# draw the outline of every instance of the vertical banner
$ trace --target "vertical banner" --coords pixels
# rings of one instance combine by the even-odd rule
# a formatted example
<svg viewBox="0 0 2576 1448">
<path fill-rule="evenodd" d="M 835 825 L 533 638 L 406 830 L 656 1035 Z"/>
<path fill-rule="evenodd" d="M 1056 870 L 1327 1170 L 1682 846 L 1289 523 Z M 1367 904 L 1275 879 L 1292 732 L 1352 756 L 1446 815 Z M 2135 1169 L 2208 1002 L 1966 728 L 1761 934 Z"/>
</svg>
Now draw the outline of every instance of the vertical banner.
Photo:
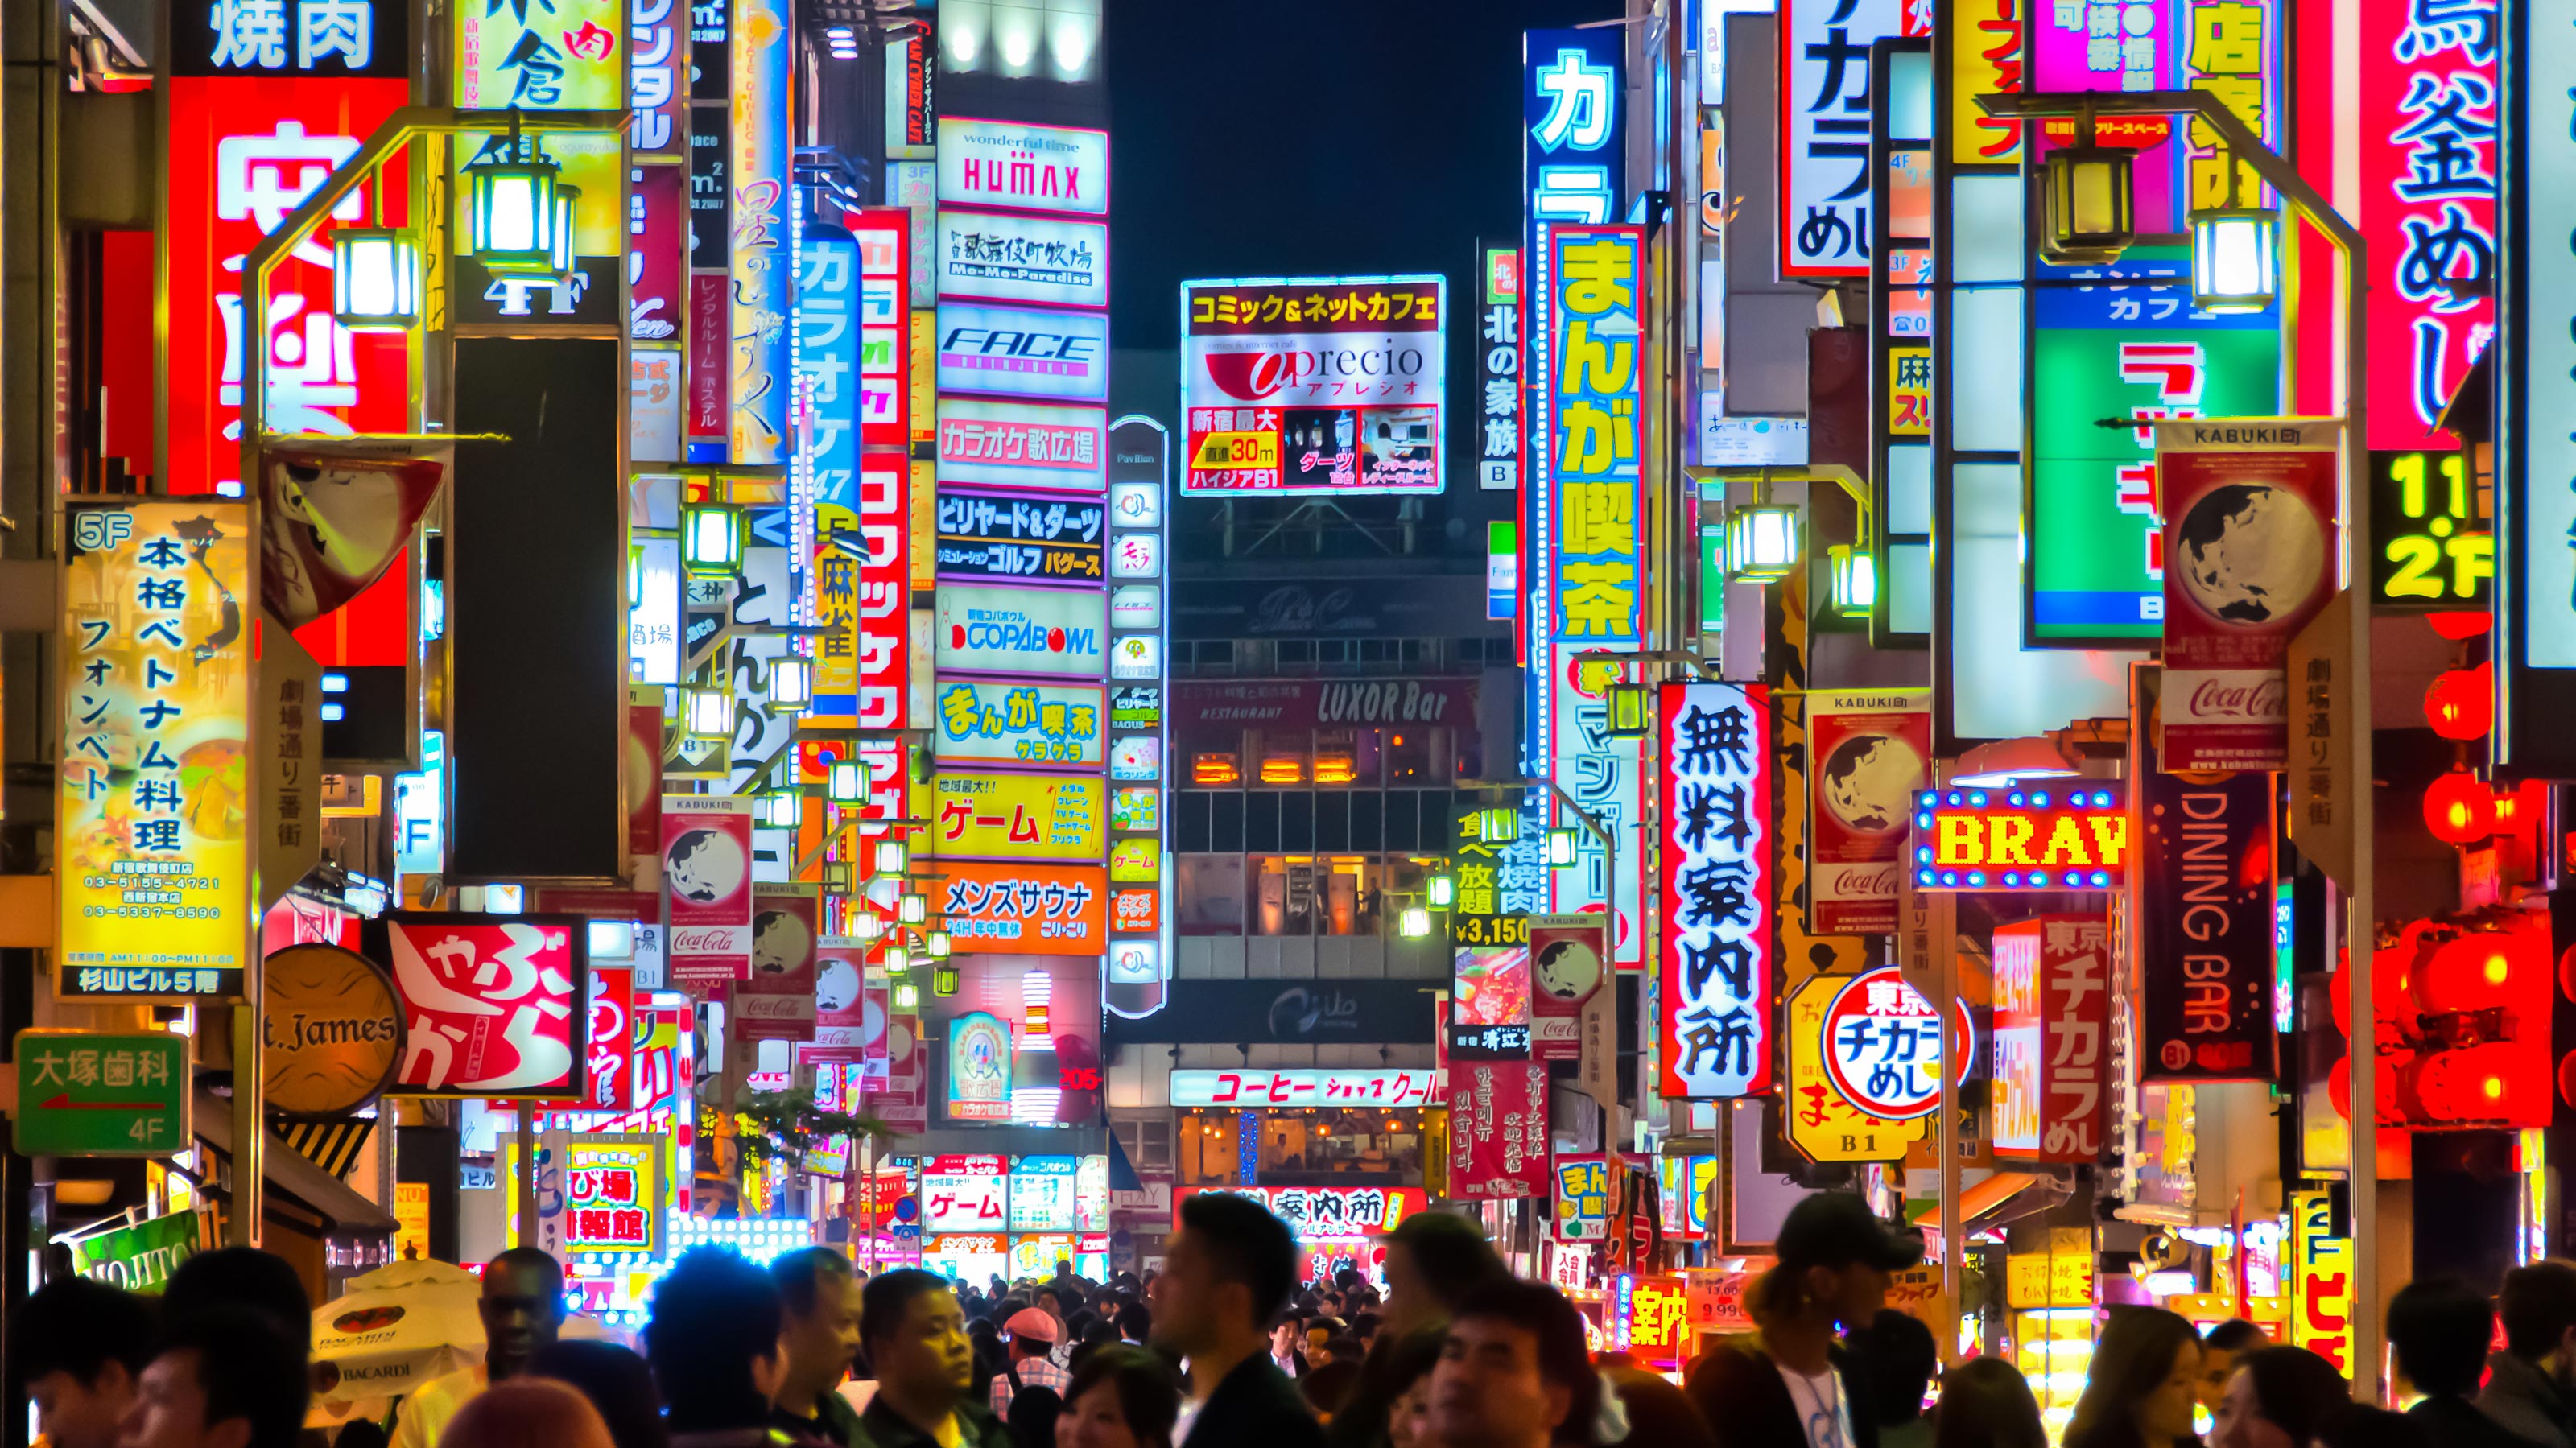
<svg viewBox="0 0 2576 1448">
<path fill-rule="evenodd" d="M 2353 1241 L 2338 1231 L 2332 1191 L 2301 1191 L 2288 1194 L 2292 1228 L 2291 1259 L 2289 1263 L 2290 1344 L 2317 1353 L 2348 1377 L 2352 1376 L 2350 1324 L 2354 1310 Z"/>
<path fill-rule="evenodd" d="M 2271 774 L 2254 771 L 2187 777 L 2166 771 L 2157 754 L 2152 723 L 2159 690 L 2154 669 L 2136 669 L 2138 725 L 2132 728 L 2131 800 L 2136 813 L 2130 914 L 2142 991 L 2137 1007 L 2136 1056 L 2141 1079 L 2151 1084 L 2271 1079 L 2275 1073 L 2272 937 L 2274 786 Z M 2160 692 L 2168 704 L 2175 696 L 2169 669 Z"/>
<path fill-rule="evenodd" d="M 912 1013 L 892 1017 L 887 1032 L 888 1068 L 885 1087 L 872 1098 L 876 1116 L 891 1130 L 900 1134 L 926 1132 L 928 1125 L 927 1059 L 920 1018 Z"/>
<path fill-rule="evenodd" d="M 2362 132 L 2350 154 L 2358 158 L 2358 187 L 2335 197 L 2363 234 L 2373 271 L 2366 327 L 2369 450 L 2440 448 L 2450 445 L 2434 425 L 2496 325 L 2499 5 L 2473 2 L 2447 6 L 2365 5 L 2336 20 L 2356 27 L 2357 79 L 2337 120 Z M 2558 160 L 2535 154 L 2568 144 L 2568 129 L 2562 124 L 2518 137 L 2515 146 L 2542 163 L 2531 177 L 2559 177 Z M 2519 51 L 2535 74 L 2555 78 L 2563 58 L 2544 49 Z M 2532 39 L 2557 44 L 2561 37 L 2535 14 Z M 2533 211 L 2562 202 L 2535 194 Z"/>
<path fill-rule="evenodd" d="M 665 795 L 662 800 L 661 849 L 663 884 L 667 897 L 666 980 L 674 987 L 701 992 L 708 984 L 747 979 L 751 969 L 753 902 L 751 871 L 751 801 L 747 797 L 727 795 Z"/>
<path fill-rule="evenodd" d="M 1451 1149 L 1449 1196 L 1459 1199 L 1551 1198 L 1546 1065 L 1534 1062 L 1453 1062 L 1448 1069 L 1448 1097 Z"/>
<path fill-rule="evenodd" d="M 1541 916 L 1528 920 L 1532 1059 L 1543 1061 L 1580 1059 L 1585 1045 L 1580 1027 L 1585 1010 L 1606 983 L 1610 972 L 1603 915 Z"/>
<path fill-rule="evenodd" d="M 1657 1045 L 1662 1096 L 1697 1099 L 1761 1095 L 1772 1086 L 1772 881 L 1769 693 L 1763 685 L 1671 682 L 1661 687 L 1660 888 L 1665 905 L 1658 998 Z"/>
<path fill-rule="evenodd" d="M 908 466 L 903 455 L 870 453 L 863 457 L 856 483 L 857 537 L 842 536 L 840 550 L 846 553 L 854 542 L 862 551 L 857 571 L 855 596 L 838 602 L 855 621 L 857 657 L 857 718 L 860 729 L 897 730 L 909 727 L 910 621 Z M 825 599 L 827 611 L 836 600 Z"/>
<path fill-rule="evenodd" d="M 2099 916 L 2048 915 L 1997 927 L 1993 934 L 1994 1069 L 1990 1140 L 1996 1156 L 2049 1162 L 2092 1163 L 2099 1157 L 2104 1141 L 2110 939 L 2108 923 Z"/>
<path fill-rule="evenodd" d="M 761 883 L 755 887 L 751 939 L 751 971 L 732 986 L 728 999 L 729 1028 L 745 1040 L 773 1039 L 799 1041 L 812 1039 L 818 1022 L 818 981 L 819 899 L 814 886 Z"/>
<path fill-rule="evenodd" d="M 688 301 L 688 173 L 678 164 L 631 167 L 628 228 L 629 336 L 636 341 L 678 343 Z"/>
<path fill-rule="evenodd" d="M 688 68 L 692 7 L 679 0 L 629 0 L 629 88 L 635 120 L 627 135 L 630 156 L 654 155 L 680 160 L 687 143 Z"/>
<path fill-rule="evenodd" d="M 1559 521 L 1554 540 L 1552 625 L 1558 645 L 1572 649 L 1636 649 L 1640 630 L 1640 409 L 1642 228 L 1566 226 L 1551 231 L 1551 355 L 1558 359 L 1547 384 Z"/>
<path fill-rule="evenodd" d="M 1781 120 L 1778 261 L 1782 277 L 1865 276 L 1869 268 L 1870 121 L 1874 83 L 1870 55 L 1873 42 L 1902 34 L 1902 0 L 1782 0 L 1779 10 Z"/>
<path fill-rule="evenodd" d="M 1484 303 L 1480 327 L 1478 462 L 1478 483 L 1481 490 L 1513 491 L 1520 485 L 1520 424 L 1519 389 L 1520 364 L 1520 253 L 1513 249 L 1490 249 L 1484 253 Z"/>
<path fill-rule="evenodd" d="M 2287 688 L 2284 672 L 2289 642 L 2333 593 L 2340 542 L 2336 518 L 2336 450 L 2342 424 L 2332 420 L 2279 420 L 2158 422 L 2157 469 L 2165 538 L 2163 768 L 2180 771 L 2243 769 L 2273 771 L 2287 768 Z"/>
<path fill-rule="evenodd" d="M 729 460 L 736 465 L 774 465 L 788 461 L 792 394 L 789 323 L 793 307 L 790 165 L 792 27 L 778 0 L 733 0 L 730 42 L 733 117 L 727 180 L 731 193 L 727 395 Z"/>
<path fill-rule="evenodd" d="M 633 1108 L 636 1067 L 635 1043 L 637 1019 L 633 995 L 633 972 L 631 968 L 592 967 L 588 1002 L 586 1106 L 591 1110 L 623 1112 Z"/>
<path fill-rule="evenodd" d="M 1929 690 L 1809 691 L 1805 696 L 1811 798 L 1807 898 L 1811 934 L 1892 934 L 1897 927 L 1897 894 L 1914 793 L 1930 783 L 1931 723 Z"/>
<path fill-rule="evenodd" d="M 911 215 L 902 207 L 877 207 L 849 213 L 848 224 L 857 249 L 856 313 L 851 319 L 859 329 L 858 391 L 862 446 L 907 449 L 911 442 L 912 313 L 908 305 Z"/>
<path fill-rule="evenodd" d="M 847 937 L 823 937 L 817 943 L 813 993 L 814 1019 L 808 1043 L 797 1048 L 798 1059 L 805 1063 L 862 1064 L 866 1062 L 872 1023 L 880 1050 L 885 1020 L 883 987 L 869 987 L 865 980 L 865 960 L 875 945 Z"/>
<path fill-rule="evenodd" d="M 252 898 L 251 638 L 258 616 L 247 505 L 232 500 L 189 499 L 67 505 L 58 684 L 63 709 L 56 823 L 58 991 L 65 995 L 226 999 L 240 994 L 257 903 Z"/>
</svg>

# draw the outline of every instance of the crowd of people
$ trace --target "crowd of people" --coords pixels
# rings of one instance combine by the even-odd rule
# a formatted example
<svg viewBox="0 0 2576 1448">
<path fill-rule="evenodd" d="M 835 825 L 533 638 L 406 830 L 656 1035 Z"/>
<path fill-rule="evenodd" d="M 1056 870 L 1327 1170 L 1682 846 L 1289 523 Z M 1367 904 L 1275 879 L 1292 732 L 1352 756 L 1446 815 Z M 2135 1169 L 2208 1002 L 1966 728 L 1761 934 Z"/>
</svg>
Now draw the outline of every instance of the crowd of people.
<svg viewBox="0 0 2576 1448">
<path fill-rule="evenodd" d="M 1846 1194 L 1816 1194 L 1792 1210 L 1746 1303 L 1756 1331 L 1716 1340 L 1675 1384 L 1616 1353 L 1591 1352 L 1581 1312 L 1552 1287 L 1514 1278 L 1471 1221 L 1419 1213 L 1385 1236 L 1384 1294 L 1350 1271 L 1328 1284 L 1300 1284 L 1301 1251 L 1288 1227 L 1250 1198 L 1209 1192 L 1188 1199 L 1159 1272 L 1092 1283 L 1060 1264 L 1052 1280 L 975 1288 L 914 1268 L 864 1275 L 828 1246 L 785 1254 L 764 1268 L 721 1246 L 686 1251 L 655 1286 L 641 1349 L 565 1336 L 564 1273 L 543 1251 L 505 1251 L 481 1275 L 484 1361 L 412 1391 L 388 1421 L 344 1425 L 329 1447 L 486 1448 L 1968 1448 L 2041 1448 L 2050 1441 L 2032 1388 L 2010 1362 L 1984 1356 L 1944 1370 L 1930 1328 L 1885 1306 L 1892 1274 L 1916 1262 L 1921 1247 Z M 2178 1314 L 2141 1304 L 2106 1309 L 2064 1448 L 2200 1448 L 2199 1415 L 2214 1421 L 2207 1448 L 2576 1448 L 2576 1265 L 2548 1261 L 2512 1270 L 2494 1301 L 2458 1281 L 2417 1281 L 2391 1300 L 2387 1338 L 2412 1407 L 2401 1413 L 2355 1404 L 2333 1364 L 2237 1320 L 2203 1333 Z M 191 1257 L 153 1300 L 77 1277 L 47 1283 L 10 1319 L 10 1383 L 34 1404 L 48 1448 L 322 1448 L 307 1428 L 311 1307 L 286 1263 L 246 1248 Z"/>
</svg>

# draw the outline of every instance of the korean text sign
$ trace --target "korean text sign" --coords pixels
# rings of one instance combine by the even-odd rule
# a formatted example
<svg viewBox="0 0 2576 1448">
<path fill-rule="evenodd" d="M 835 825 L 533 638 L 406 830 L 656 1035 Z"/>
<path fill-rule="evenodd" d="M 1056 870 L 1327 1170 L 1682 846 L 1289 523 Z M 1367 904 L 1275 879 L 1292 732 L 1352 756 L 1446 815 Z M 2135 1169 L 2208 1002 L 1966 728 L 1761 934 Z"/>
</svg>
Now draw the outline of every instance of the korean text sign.
<svg viewBox="0 0 2576 1448">
<path fill-rule="evenodd" d="M 2099 1158 L 2104 1140 L 2110 939 L 2107 921 L 2097 916 L 2051 915 L 1998 926 L 1993 934 L 1994 1066 L 1991 1137 L 1996 1155 L 2026 1160 L 2089 1163 Z"/>
<path fill-rule="evenodd" d="M 1451 1159 L 1450 1196 L 1473 1200 L 1551 1196 L 1546 1065 L 1530 1062 L 1479 1062 L 1454 1064 L 1449 1071 Z"/>
<path fill-rule="evenodd" d="M 1700 1099 L 1762 1094 L 1771 1084 L 1773 872 L 1769 694 L 1762 685 L 1698 683 L 1663 685 L 1660 712 L 1663 744 L 1661 886 L 1666 901 L 1658 1029 L 1661 1093 L 1667 1097 Z"/>
<path fill-rule="evenodd" d="M 1562 226 L 1550 231 L 1551 373 L 1545 380 L 1557 523 L 1553 560 L 1551 627 L 1557 643 L 1576 648 L 1636 648 L 1640 624 L 1640 369 L 1643 359 L 1641 262 L 1644 236 L 1639 227 Z"/>
<path fill-rule="evenodd" d="M 64 994 L 220 998 L 238 994 L 252 930 L 249 637 L 258 616 L 247 505 L 233 501 L 171 499 L 67 507 L 59 684 L 63 713 L 58 814 L 58 947 Z"/>
<path fill-rule="evenodd" d="M 405 1056 L 391 1091 L 404 1094 L 580 1100 L 586 1042 L 587 918 L 569 915 L 504 916 L 392 912 L 383 917 L 385 959 L 393 975 L 407 1030 Z"/>
<path fill-rule="evenodd" d="M 1183 289 L 1184 494 L 1263 493 L 1277 495 L 1436 493 L 1444 486 L 1447 282 L 1436 275 L 1184 282 Z"/>
</svg>

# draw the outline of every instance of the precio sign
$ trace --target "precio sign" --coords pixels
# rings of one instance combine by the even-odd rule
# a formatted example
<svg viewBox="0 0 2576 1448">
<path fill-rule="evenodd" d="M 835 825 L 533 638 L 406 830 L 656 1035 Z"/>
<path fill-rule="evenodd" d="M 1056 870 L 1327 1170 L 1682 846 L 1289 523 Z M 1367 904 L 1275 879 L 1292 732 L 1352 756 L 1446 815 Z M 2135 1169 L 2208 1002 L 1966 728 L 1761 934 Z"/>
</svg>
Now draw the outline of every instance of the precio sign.
<svg viewBox="0 0 2576 1448">
<path fill-rule="evenodd" d="M 1109 342 L 1107 313 L 1000 306 L 943 304 L 937 313 L 936 384 L 939 393 L 973 393 L 1100 403 L 1108 397 Z"/>
</svg>

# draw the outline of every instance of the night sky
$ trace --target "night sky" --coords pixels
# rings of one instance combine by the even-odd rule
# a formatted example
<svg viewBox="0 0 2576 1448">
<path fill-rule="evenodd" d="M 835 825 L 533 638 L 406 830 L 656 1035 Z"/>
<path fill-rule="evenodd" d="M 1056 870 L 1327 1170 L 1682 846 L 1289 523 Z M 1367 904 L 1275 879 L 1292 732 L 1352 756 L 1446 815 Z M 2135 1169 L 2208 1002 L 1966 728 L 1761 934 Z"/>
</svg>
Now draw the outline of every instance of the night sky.
<svg viewBox="0 0 2576 1448">
<path fill-rule="evenodd" d="M 1179 284 L 1184 278 L 1444 271 L 1451 275 L 1453 315 L 1466 309 L 1478 238 L 1507 244 L 1518 229 L 1520 31 L 1618 16 L 1617 0 L 1105 0 L 1113 143 L 1113 333 L 1121 350 L 1175 347 Z"/>
</svg>

